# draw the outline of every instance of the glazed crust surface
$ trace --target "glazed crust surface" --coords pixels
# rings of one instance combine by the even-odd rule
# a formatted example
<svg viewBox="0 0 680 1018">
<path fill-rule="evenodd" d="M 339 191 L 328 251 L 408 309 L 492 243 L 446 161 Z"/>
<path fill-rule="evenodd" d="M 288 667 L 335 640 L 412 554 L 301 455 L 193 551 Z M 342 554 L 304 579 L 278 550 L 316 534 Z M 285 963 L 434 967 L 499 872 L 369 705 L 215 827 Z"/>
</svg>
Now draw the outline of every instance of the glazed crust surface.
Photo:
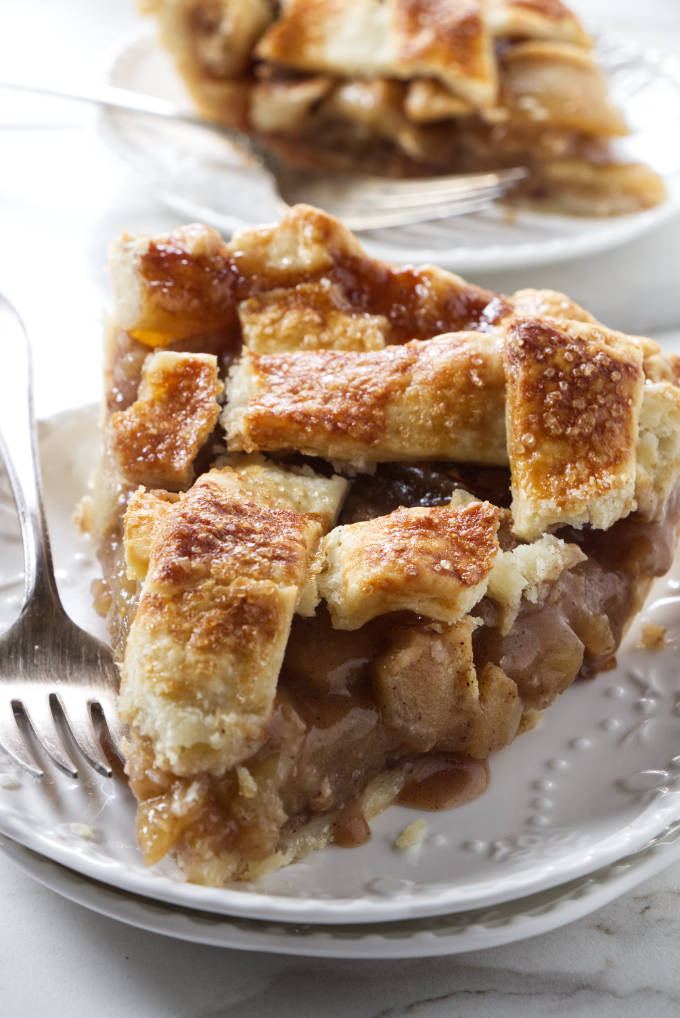
<svg viewBox="0 0 680 1018">
<path fill-rule="evenodd" d="M 357 629 L 373 617 L 393 611 L 407 610 L 439 621 L 455 623 L 483 597 L 498 546 L 497 537 L 499 510 L 488 503 L 475 502 L 463 508 L 435 507 L 403 508 L 373 520 L 335 528 L 322 544 L 323 566 L 318 582 L 319 590 L 327 603 L 334 626 L 341 629 Z"/>
<path fill-rule="evenodd" d="M 217 359 L 213 356 L 204 354 L 184 354 L 160 351 L 148 357 L 144 365 L 137 400 L 128 409 L 113 414 L 110 421 L 112 445 L 122 470 L 129 482 L 174 490 L 188 487 L 194 476 L 192 465 L 200 449 L 216 425 L 220 410 L 217 398 L 223 392 L 223 385 L 218 379 Z"/>
<path fill-rule="evenodd" d="M 246 351 L 230 377 L 228 407 L 224 419 L 230 449 L 297 449 L 304 452 L 363 465 L 373 462 L 419 458 L 503 463 L 507 459 L 503 418 L 504 380 L 498 340 L 493 335 L 470 333 L 436 337 L 425 344 L 417 341 L 368 353 L 321 352 L 258 356 Z"/>
<path fill-rule="evenodd" d="M 513 487 L 514 531 L 529 541 L 556 523 L 580 526 L 587 523 L 604 530 L 632 510 L 635 490 L 635 456 L 644 379 L 641 350 L 627 338 L 589 324 L 573 323 L 559 328 L 537 320 L 519 319 L 510 325 L 504 348 L 508 383 L 506 403 L 509 457 Z"/>
<path fill-rule="evenodd" d="M 154 742 L 157 764 L 187 775 L 206 770 L 223 771 L 254 751 L 264 739 L 292 617 L 308 577 L 314 553 L 328 523 L 323 513 L 299 512 L 300 488 L 309 485 L 311 498 L 320 488 L 338 489 L 332 480 L 310 477 L 294 478 L 292 498 L 286 493 L 287 474 L 281 470 L 275 490 L 228 467 L 205 473 L 177 503 L 156 507 L 157 521 L 149 533 L 148 565 L 125 654 L 121 692 L 121 715 Z M 132 509 L 138 519 L 138 502 Z"/>
</svg>

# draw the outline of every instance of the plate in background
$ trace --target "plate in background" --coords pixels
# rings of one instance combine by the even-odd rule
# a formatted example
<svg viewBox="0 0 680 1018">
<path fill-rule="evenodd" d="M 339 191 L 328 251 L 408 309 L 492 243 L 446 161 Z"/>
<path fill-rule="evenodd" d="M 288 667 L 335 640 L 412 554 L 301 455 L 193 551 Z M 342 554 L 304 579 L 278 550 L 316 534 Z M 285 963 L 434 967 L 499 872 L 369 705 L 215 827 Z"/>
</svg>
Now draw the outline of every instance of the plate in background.
<svg viewBox="0 0 680 1018">
<path fill-rule="evenodd" d="M 420 225 L 359 233 L 361 242 L 372 255 L 392 261 L 413 263 L 430 262 L 458 271 L 499 269 L 562 261 L 610 249 L 643 234 L 680 210 L 680 59 L 654 48 L 638 46 L 635 42 L 607 38 L 600 41 L 598 58 L 610 79 L 614 101 L 622 108 L 633 133 L 621 143 L 624 155 L 647 163 L 663 174 L 670 195 L 666 202 L 656 208 L 624 216 L 597 218 L 563 216 L 492 205 L 482 212 Z M 279 219 L 268 177 L 226 139 L 214 133 L 186 125 L 170 125 L 141 116 L 104 110 L 99 121 L 104 135 L 112 146 L 185 221 L 200 221 L 216 227 L 227 235 L 237 229 Z M 121 42 L 111 59 L 108 78 L 111 85 L 168 99 L 189 110 L 188 96 L 168 56 L 146 26 Z"/>
</svg>

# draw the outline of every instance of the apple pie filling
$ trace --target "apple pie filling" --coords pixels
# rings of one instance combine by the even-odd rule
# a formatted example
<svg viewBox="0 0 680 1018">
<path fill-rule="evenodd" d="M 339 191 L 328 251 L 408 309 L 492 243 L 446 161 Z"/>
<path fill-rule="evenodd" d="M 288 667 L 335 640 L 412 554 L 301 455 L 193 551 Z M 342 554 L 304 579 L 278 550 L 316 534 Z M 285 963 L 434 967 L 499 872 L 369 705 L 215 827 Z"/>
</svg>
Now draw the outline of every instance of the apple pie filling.
<svg viewBox="0 0 680 1018">
<path fill-rule="evenodd" d="M 653 525 L 631 518 L 613 526 L 604 547 L 593 532 L 567 535 L 589 554 L 551 581 L 542 581 L 538 597 L 521 599 L 514 622 L 506 633 L 501 622 L 502 606 L 489 595 L 475 607 L 476 618 L 445 626 L 410 612 L 388 613 L 348 632 L 335 629 L 323 607 L 312 618 L 295 617 L 289 637 L 265 744 L 242 764 L 218 776 L 180 777 L 155 765 L 151 743 L 133 733 L 129 756 L 130 784 L 139 801 L 138 836 L 147 861 L 153 863 L 173 849 L 189 879 L 213 884 L 264 872 L 296 852 L 299 833 L 319 828 L 318 839 L 344 846 L 359 845 L 371 837 L 367 821 L 387 798 L 420 809 L 452 808 L 482 794 L 488 781 L 487 757 L 508 743 L 577 678 L 588 678 L 611 666 L 625 627 L 647 581 L 666 572 L 672 559 L 679 510 L 675 504 L 666 519 Z M 430 503 L 458 471 L 425 463 L 414 468 L 436 484 L 419 489 L 400 478 L 397 486 L 361 507 L 358 497 L 347 496 L 353 514 L 368 518 L 392 505 Z M 465 470 L 468 491 L 476 469 Z M 518 547 L 507 532 L 503 545 Z M 508 484 L 498 501 L 508 500 Z"/>
</svg>

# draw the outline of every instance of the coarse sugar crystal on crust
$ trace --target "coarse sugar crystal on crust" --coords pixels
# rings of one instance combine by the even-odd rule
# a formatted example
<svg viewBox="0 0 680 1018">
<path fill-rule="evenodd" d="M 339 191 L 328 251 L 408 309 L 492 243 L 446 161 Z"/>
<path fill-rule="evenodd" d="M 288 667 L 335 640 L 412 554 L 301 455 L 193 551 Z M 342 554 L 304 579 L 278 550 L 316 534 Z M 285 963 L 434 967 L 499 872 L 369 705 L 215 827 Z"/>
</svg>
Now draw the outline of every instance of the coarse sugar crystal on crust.
<svg viewBox="0 0 680 1018">
<path fill-rule="evenodd" d="M 512 474 L 514 530 L 529 541 L 556 524 L 591 525 L 603 530 L 632 511 L 635 491 L 635 456 L 644 380 L 641 350 L 630 340 L 591 324 L 571 323 L 559 327 L 536 320 L 517 320 L 510 325 L 504 345 L 507 381 L 506 405 L 509 460 Z"/>
<path fill-rule="evenodd" d="M 247 349 L 230 373 L 228 402 L 223 421 L 230 449 L 247 451 L 293 449 L 332 460 L 344 460 L 360 468 L 373 462 L 420 458 L 504 463 L 507 457 L 503 414 L 504 382 L 500 341 L 492 334 L 458 333 L 367 352 L 332 350 L 256 356 Z"/>
<path fill-rule="evenodd" d="M 144 364 L 137 399 L 131 406 L 112 415 L 110 422 L 112 445 L 122 470 L 129 481 L 174 490 L 188 487 L 194 476 L 192 465 L 199 451 L 215 427 L 221 409 L 217 400 L 224 388 L 219 380 L 215 355 L 159 351 L 149 355 Z"/>
</svg>

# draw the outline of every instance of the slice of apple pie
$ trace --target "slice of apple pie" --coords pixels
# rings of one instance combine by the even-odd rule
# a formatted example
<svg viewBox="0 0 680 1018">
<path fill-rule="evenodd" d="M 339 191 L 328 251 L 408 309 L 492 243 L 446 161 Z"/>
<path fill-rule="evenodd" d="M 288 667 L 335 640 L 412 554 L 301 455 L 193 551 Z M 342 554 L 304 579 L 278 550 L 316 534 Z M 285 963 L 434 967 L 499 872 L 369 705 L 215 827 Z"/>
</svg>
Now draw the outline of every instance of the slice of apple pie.
<svg viewBox="0 0 680 1018">
<path fill-rule="evenodd" d="M 143 9 L 158 16 L 161 35 L 199 110 L 209 118 L 250 132 L 287 160 L 342 170 L 357 166 L 393 174 L 464 172 L 519 165 L 530 168 L 530 177 L 517 192 L 516 199 L 574 214 L 601 215 L 624 213 L 654 206 L 664 199 L 664 187 L 659 177 L 644 165 L 617 160 L 611 143 L 629 129 L 609 97 L 606 80 L 594 57 L 592 41 L 562 0 L 286 0 L 142 0 Z"/>
<path fill-rule="evenodd" d="M 226 245 L 212 229 L 194 225 L 160 237 L 124 236 L 112 251 L 115 316 L 108 334 L 104 449 L 88 520 L 104 569 L 110 634 L 122 668 L 120 712 L 128 726 L 127 773 L 138 802 L 138 837 L 149 864 L 171 851 L 190 880 L 211 884 L 253 878 L 326 844 L 356 845 L 369 837 L 368 819 L 395 801 L 435 809 L 466 802 L 486 787 L 488 757 L 526 729 L 576 679 L 607 669 L 652 580 L 671 566 L 680 514 L 680 394 L 678 362 L 649 340 L 613 332 L 559 292 L 525 290 L 505 298 L 433 267 L 395 267 L 370 259 L 340 223 L 309 207 L 296 207 L 279 225 L 246 231 Z"/>
</svg>

